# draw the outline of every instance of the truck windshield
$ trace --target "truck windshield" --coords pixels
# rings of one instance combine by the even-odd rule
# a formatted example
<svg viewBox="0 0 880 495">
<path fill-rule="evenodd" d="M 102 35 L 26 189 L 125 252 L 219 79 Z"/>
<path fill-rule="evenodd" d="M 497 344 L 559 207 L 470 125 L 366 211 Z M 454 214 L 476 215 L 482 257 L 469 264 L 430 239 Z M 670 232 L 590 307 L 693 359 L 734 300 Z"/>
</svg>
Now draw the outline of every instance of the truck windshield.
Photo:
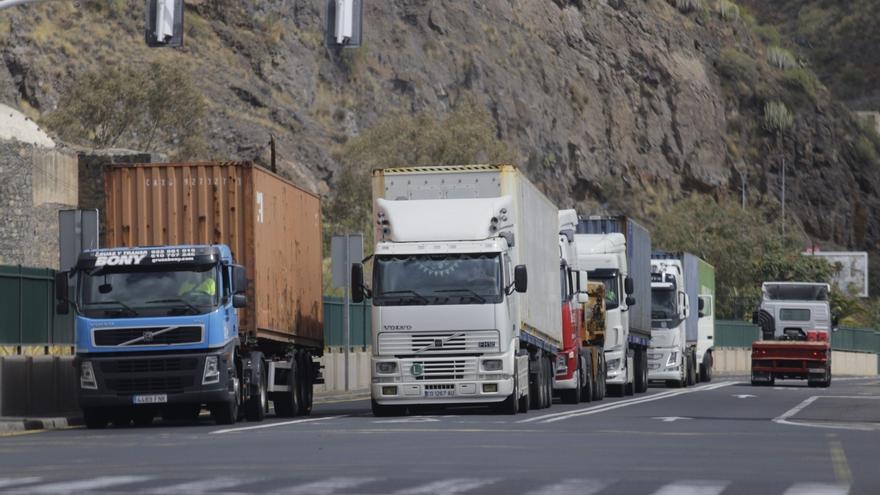
<svg viewBox="0 0 880 495">
<path fill-rule="evenodd" d="M 591 281 L 600 282 L 604 284 L 605 288 L 605 300 L 606 310 L 611 310 L 619 307 L 618 277 L 611 277 L 601 278 L 591 274 L 588 279 Z"/>
<path fill-rule="evenodd" d="M 193 314 L 204 314 L 214 309 L 219 304 L 219 270 L 215 264 L 203 266 L 189 266 L 174 270 L 166 266 L 159 270 L 140 270 L 89 272 L 81 272 L 80 309 L 85 316 L 106 318 L 138 316 L 159 316 Z"/>
<path fill-rule="evenodd" d="M 675 318 L 677 314 L 677 295 L 675 289 L 660 289 L 656 288 L 652 290 L 652 320 L 658 321 L 661 320 L 671 320 Z"/>
<path fill-rule="evenodd" d="M 449 304 L 475 304 L 500 303 L 503 297 L 501 261 L 499 253 L 475 253 L 477 254 L 409 255 L 381 256 L 376 258 L 374 269 L 374 288 L 373 303 L 378 306 L 406 305 L 417 304 L 426 305 Z"/>
</svg>

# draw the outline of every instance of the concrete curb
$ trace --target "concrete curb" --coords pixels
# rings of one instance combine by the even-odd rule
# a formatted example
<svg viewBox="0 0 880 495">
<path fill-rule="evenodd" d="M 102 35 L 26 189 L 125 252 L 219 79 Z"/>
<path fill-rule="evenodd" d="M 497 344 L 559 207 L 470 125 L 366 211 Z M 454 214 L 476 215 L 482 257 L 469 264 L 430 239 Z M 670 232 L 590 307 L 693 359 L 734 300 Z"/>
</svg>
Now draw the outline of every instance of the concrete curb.
<svg viewBox="0 0 880 495">
<path fill-rule="evenodd" d="M 43 418 L 0 418 L 0 433 L 7 432 L 12 432 L 59 429 L 77 426 L 81 426 L 84 422 L 81 416 L 74 416 Z"/>
<path fill-rule="evenodd" d="M 330 392 L 316 393 L 314 397 L 314 403 L 319 404 L 323 403 L 350 400 L 358 400 L 365 399 L 370 397 L 371 392 L 368 390 L 358 390 L 347 392 L 335 392 L 337 391 Z"/>
</svg>

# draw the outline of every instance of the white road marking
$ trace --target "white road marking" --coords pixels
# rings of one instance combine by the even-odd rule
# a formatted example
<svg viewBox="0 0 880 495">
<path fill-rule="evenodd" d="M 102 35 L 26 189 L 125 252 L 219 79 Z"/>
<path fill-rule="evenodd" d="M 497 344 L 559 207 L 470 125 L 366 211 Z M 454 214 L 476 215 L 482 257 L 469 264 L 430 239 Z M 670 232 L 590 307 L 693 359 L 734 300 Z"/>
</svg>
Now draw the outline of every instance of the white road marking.
<svg viewBox="0 0 880 495">
<path fill-rule="evenodd" d="M 337 477 L 336 477 L 324 480 L 313 482 L 283 490 L 274 491 L 272 494 L 277 495 L 332 495 L 336 493 L 340 490 L 350 489 L 370 482 L 377 481 L 378 478 Z"/>
<path fill-rule="evenodd" d="M 718 495 L 726 488 L 729 483 L 728 481 L 710 481 L 696 480 L 694 481 L 683 481 L 670 483 L 662 487 L 653 493 L 653 495 Z"/>
<path fill-rule="evenodd" d="M 221 490 L 241 485 L 255 481 L 255 478 L 220 477 L 188 482 L 146 490 L 141 493 L 160 494 L 179 494 L 183 493 L 190 494 L 200 494 L 217 490 Z"/>
<path fill-rule="evenodd" d="M 385 420 L 376 420 L 372 423 L 418 423 L 437 422 L 441 421 L 439 419 L 431 417 L 419 416 L 412 416 L 414 417 L 401 418 Z"/>
<path fill-rule="evenodd" d="M 874 400 L 880 400 L 880 396 L 811 396 L 803 401 L 798 405 L 772 420 L 774 423 L 788 425 L 809 427 L 831 429 L 841 429 L 861 431 L 875 431 L 880 430 L 880 425 L 875 423 L 843 422 L 824 421 L 820 422 L 791 419 L 811 404 L 820 398 L 843 399 Z"/>
<path fill-rule="evenodd" d="M 153 479 L 151 476 L 105 476 L 85 480 L 68 482 L 60 482 L 34 486 L 26 487 L 24 493 L 47 494 L 55 494 L 82 493 L 110 487 L 141 482 Z"/>
<path fill-rule="evenodd" d="M 585 495 L 592 495 L 604 489 L 609 483 L 604 481 L 585 479 L 569 479 L 558 483 L 546 486 L 528 493 L 528 495 L 568 495 L 572 494 Z"/>
<path fill-rule="evenodd" d="M 670 417 L 654 417 L 651 419 L 656 419 L 660 420 L 664 422 L 674 422 L 680 420 L 691 420 L 694 418 L 688 417 L 683 417 L 674 416 Z"/>
<path fill-rule="evenodd" d="M 497 482 L 498 479 L 457 478 L 453 479 L 442 480 L 394 492 L 395 495 L 437 495 L 456 494 L 466 492 L 472 490 Z"/>
<path fill-rule="evenodd" d="M 655 401 L 686 394 L 703 391 L 716 389 L 735 384 L 740 382 L 722 382 L 717 384 L 709 385 L 688 389 L 662 393 L 625 401 L 621 401 L 599 406 L 588 408 L 571 410 L 560 413 L 550 414 L 521 421 L 519 422 L 539 421 L 542 423 L 550 423 L 563 420 L 600 413 L 621 408 Z"/>
<path fill-rule="evenodd" d="M 848 485 L 839 484 L 817 483 L 798 483 L 788 488 L 784 493 L 784 495 L 848 495 L 850 488 Z"/>
<path fill-rule="evenodd" d="M 527 423 L 539 421 L 555 417 L 568 415 L 574 412 L 595 410 L 608 407 L 613 403 L 604 403 L 587 407 L 555 413 L 551 413 L 533 417 L 517 421 L 517 423 Z M 648 397 L 663 397 L 676 394 L 679 391 L 671 390 L 644 397 L 638 397 L 615 402 L 612 404 L 622 404 L 637 403 L 642 401 Z"/>
<path fill-rule="evenodd" d="M 0 488 L 4 488 L 19 485 L 37 483 L 43 479 L 39 477 L 22 477 L 20 478 L 0 478 Z"/>
<path fill-rule="evenodd" d="M 735 394 L 731 396 L 734 397 L 741 399 L 751 398 L 755 398 L 757 397 L 756 395 L 746 394 Z"/>
<path fill-rule="evenodd" d="M 210 433 L 211 434 L 219 434 L 244 431 L 277 427 L 303 423 L 329 420 L 347 417 L 349 415 L 339 415 L 335 416 L 302 419 L 283 422 L 266 424 L 253 426 L 217 430 Z"/>
</svg>

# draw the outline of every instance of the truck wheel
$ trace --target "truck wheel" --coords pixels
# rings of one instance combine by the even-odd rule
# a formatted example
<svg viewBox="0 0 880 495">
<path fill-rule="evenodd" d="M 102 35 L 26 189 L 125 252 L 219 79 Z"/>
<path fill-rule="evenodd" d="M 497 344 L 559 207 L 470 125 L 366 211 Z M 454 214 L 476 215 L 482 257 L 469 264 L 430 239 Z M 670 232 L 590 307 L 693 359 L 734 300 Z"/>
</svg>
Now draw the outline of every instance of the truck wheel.
<svg viewBox="0 0 880 495">
<path fill-rule="evenodd" d="M 544 408 L 549 408 L 552 406 L 553 398 L 553 373 L 554 375 L 553 367 L 549 358 L 544 360 L 545 368 L 545 395 Z"/>
<path fill-rule="evenodd" d="M 245 415 L 247 420 L 251 422 L 260 422 L 264 420 L 266 410 L 268 406 L 267 377 L 266 366 L 261 353 L 252 353 L 251 358 L 256 365 L 254 371 L 254 377 L 258 386 L 257 394 L 253 394 L 247 402 L 245 409 Z"/>
<path fill-rule="evenodd" d="M 530 359 L 530 367 L 534 367 L 535 373 L 532 373 L 530 368 L 529 379 L 529 390 L 530 404 L 532 409 L 541 409 L 543 401 L 543 383 L 544 379 L 543 372 L 543 359 L 538 355 L 537 359 L 533 360 Z"/>
<path fill-rule="evenodd" d="M 85 408 L 83 412 L 84 423 L 88 429 L 103 429 L 107 427 L 108 419 L 105 411 L 99 408 Z"/>
<path fill-rule="evenodd" d="M 300 415 L 309 416 L 312 410 L 313 402 L 313 388 L 312 365 L 312 356 L 307 350 L 300 353 L 300 392 Z"/>
<path fill-rule="evenodd" d="M 687 362 L 688 360 L 687 371 L 687 386 L 694 386 L 696 381 L 695 365 L 695 360 L 692 353 L 688 353 Z"/>
<path fill-rule="evenodd" d="M 500 403 L 491 405 L 492 411 L 497 414 L 514 415 L 517 413 L 519 406 L 517 394 L 518 394 L 518 374 L 515 366 L 514 373 L 514 390 L 507 398 Z"/>
<path fill-rule="evenodd" d="M 288 391 L 280 393 L 280 399 L 275 401 L 276 414 L 283 417 L 294 417 L 300 414 L 300 401 L 301 393 L 299 383 L 300 382 L 298 353 L 295 353 L 294 358 L 291 362 L 290 370 L 288 374 Z"/>
<path fill-rule="evenodd" d="M 527 393 L 519 398 L 518 403 L 518 407 L 519 413 L 527 413 L 530 408 L 530 395 Z"/>
<path fill-rule="evenodd" d="M 237 365 L 232 365 L 233 375 L 229 378 L 233 383 L 233 389 L 232 396 L 229 400 L 212 404 L 209 408 L 213 418 L 218 425 L 229 425 L 233 424 L 237 421 L 239 414 L 239 407 L 241 396 L 240 384 Z"/>
<path fill-rule="evenodd" d="M 712 369 L 713 365 L 711 357 L 711 353 L 707 353 L 703 363 L 700 367 L 700 381 L 705 383 L 711 382 L 712 378 Z"/>
<path fill-rule="evenodd" d="M 607 374 L 605 362 L 604 353 L 600 352 L 599 355 L 599 360 L 597 382 L 598 396 L 596 400 L 601 400 L 605 398 L 607 391 Z"/>
<path fill-rule="evenodd" d="M 584 386 L 581 392 L 581 402 L 591 402 L 596 399 L 597 389 L 596 377 L 593 371 L 592 354 L 588 354 L 584 356 L 583 368 L 585 376 L 584 377 Z"/>
<path fill-rule="evenodd" d="M 375 400 L 371 400 L 371 406 L 372 412 L 375 417 L 382 417 L 399 416 L 405 414 L 405 407 L 397 406 L 392 406 L 382 405 L 378 404 Z"/>
<path fill-rule="evenodd" d="M 647 349 L 640 349 L 635 355 L 637 358 L 637 363 L 635 367 L 635 391 L 638 393 L 642 393 L 646 392 L 648 388 L 647 371 Z"/>
<path fill-rule="evenodd" d="M 561 391 L 560 396 L 561 399 L 564 404 L 576 404 L 581 401 L 582 393 L 582 389 L 584 385 L 582 377 L 582 368 L 580 359 L 579 359 L 577 368 L 574 374 L 576 383 L 575 388 L 570 390 L 566 389 Z"/>
</svg>

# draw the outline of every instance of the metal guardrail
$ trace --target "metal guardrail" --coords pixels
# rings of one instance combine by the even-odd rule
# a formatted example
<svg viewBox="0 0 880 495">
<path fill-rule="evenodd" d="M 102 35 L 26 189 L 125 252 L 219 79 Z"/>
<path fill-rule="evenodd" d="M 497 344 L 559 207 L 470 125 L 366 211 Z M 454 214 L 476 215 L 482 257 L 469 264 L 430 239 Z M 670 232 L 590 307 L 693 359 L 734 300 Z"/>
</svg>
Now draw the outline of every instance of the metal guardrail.
<svg viewBox="0 0 880 495">
<path fill-rule="evenodd" d="M 55 315 L 54 270 L 0 265 L 0 347 L 16 347 L 20 353 L 22 347 L 46 347 L 71 345 L 74 341 L 73 315 Z"/>
<path fill-rule="evenodd" d="M 842 327 L 832 333 L 831 342 L 834 350 L 880 354 L 880 331 L 873 329 Z M 715 347 L 751 347 L 752 342 L 760 338 L 760 331 L 757 326 L 744 321 L 726 320 L 716 320 Z"/>
</svg>

